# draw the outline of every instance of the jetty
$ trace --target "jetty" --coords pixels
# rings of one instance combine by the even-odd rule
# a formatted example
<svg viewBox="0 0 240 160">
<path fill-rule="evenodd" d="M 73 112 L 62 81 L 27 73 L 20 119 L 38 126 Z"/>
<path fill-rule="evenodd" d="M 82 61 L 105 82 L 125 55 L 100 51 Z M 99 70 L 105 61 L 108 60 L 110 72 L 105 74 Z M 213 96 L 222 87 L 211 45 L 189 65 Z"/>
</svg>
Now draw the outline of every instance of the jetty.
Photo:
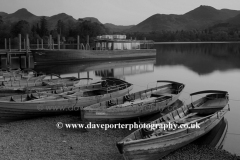
<svg viewBox="0 0 240 160">
<path fill-rule="evenodd" d="M 27 34 L 22 43 L 22 38 L 20 33 L 18 39 L 18 44 L 17 48 L 11 47 L 11 39 L 5 39 L 5 49 L 0 50 L 0 58 L 6 59 L 6 65 L 11 65 L 12 58 L 19 58 L 20 65 L 24 57 L 25 68 L 31 68 L 30 59 L 33 58 L 35 64 L 41 65 L 42 64 L 57 64 L 66 63 L 85 62 L 100 61 L 137 59 L 154 58 L 156 55 L 156 51 L 157 50 L 153 49 L 154 43 L 152 40 L 140 40 L 129 38 L 131 39 L 126 39 L 126 35 L 106 35 L 98 36 L 94 39 L 94 43 L 90 44 L 89 41 L 89 36 L 87 36 L 86 43 L 80 43 L 80 37 L 81 36 L 77 35 L 76 40 L 77 43 L 67 44 L 62 40 L 60 35 L 57 36 L 57 43 L 54 42 L 52 35 L 49 36 L 47 45 L 46 43 L 45 45 L 43 39 L 37 39 L 37 44 L 30 44 L 29 38 Z"/>
</svg>

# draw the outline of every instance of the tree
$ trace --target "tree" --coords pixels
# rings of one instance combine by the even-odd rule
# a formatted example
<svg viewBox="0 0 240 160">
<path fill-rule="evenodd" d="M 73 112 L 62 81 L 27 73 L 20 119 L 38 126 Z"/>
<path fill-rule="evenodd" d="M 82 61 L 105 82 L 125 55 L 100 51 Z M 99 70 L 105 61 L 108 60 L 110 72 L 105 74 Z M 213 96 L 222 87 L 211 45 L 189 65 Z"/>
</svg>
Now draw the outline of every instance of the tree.
<svg viewBox="0 0 240 160">
<path fill-rule="evenodd" d="M 11 33 L 13 37 L 17 37 L 19 33 L 20 34 L 23 35 L 23 36 L 27 34 L 30 34 L 31 33 L 30 26 L 28 22 L 24 20 L 22 20 L 18 22 L 13 25 L 11 29 Z"/>
<path fill-rule="evenodd" d="M 62 32 L 64 32 L 65 26 L 63 21 L 62 20 L 58 20 L 56 27 L 58 34 L 62 35 Z"/>
<path fill-rule="evenodd" d="M 40 23 L 40 33 L 39 34 L 41 37 L 46 36 L 49 34 L 48 27 L 48 23 L 45 16 L 43 16 L 42 18 L 41 16 Z"/>
<path fill-rule="evenodd" d="M 0 25 L 3 24 L 2 16 L 0 16 Z"/>
</svg>

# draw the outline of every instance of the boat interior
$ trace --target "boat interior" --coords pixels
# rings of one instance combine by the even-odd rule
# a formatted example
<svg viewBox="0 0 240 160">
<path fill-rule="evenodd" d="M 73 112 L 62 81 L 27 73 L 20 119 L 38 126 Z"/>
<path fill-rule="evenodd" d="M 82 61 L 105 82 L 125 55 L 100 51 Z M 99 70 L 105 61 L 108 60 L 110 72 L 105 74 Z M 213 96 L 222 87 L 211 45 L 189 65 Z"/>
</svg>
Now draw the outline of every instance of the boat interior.
<svg viewBox="0 0 240 160">
<path fill-rule="evenodd" d="M 51 100 L 64 99 L 68 99 L 80 97 L 88 97 L 102 95 L 114 92 L 125 89 L 131 86 L 131 84 L 126 82 L 122 81 L 122 83 L 113 83 L 111 80 L 109 84 L 109 82 L 105 80 L 103 81 L 97 82 L 89 85 L 78 87 L 61 87 L 61 89 L 46 91 L 47 92 L 42 92 L 32 93 L 20 95 L 16 95 L 4 97 L 0 97 L 0 102 L 25 102 L 42 101 Z"/>
<path fill-rule="evenodd" d="M 132 107 L 136 105 L 139 106 L 139 105 L 152 104 L 165 101 L 172 98 L 174 94 L 178 94 L 179 92 L 177 89 L 180 87 L 174 84 L 167 84 L 169 85 L 160 86 L 137 92 L 113 99 L 99 103 L 89 106 L 84 108 L 84 110 L 98 110 L 107 109 L 126 108 Z M 183 89 L 182 87 L 181 91 Z"/>
<path fill-rule="evenodd" d="M 150 123 L 153 124 L 157 124 L 158 127 L 152 128 L 142 128 L 135 131 L 128 136 L 123 139 L 122 142 L 127 142 L 128 141 L 145 139 L 168 136 L 166 138 L 174 134 L 176 137 L 176 134 L 181 134 L 185 131 L 187 134 L 187 129 L 178 127 L 178 126 L 182 125 L 193 124 L 197 122 L 200 126 L 208 120 L 209 118 L 218 117 L 218 115 L 225 114 L 228 110 L 223 109 L 228 103 L 228 98 L 226 98 L 226 95 L 221 94 L 213 94 L 215 95 L 206 96 L 188 105 L 183 105 L 177 109 L 173 111 L 168 113 L 161 117 Z M 222 106 L 217 110 L 212 111 L 214 112 L 208 112 L 210 105 L 210 110 L 212 105 Z M 172 125 L 173 124 L 178 128 L 169 128 L 163 129 L 163 125 L 165 124 L 169 124 L 169 121 Z M 205 108 L 203 109 L 207 112 L 203 112 L 206 114 L 203 114 L 202 110 L 198 112 L 193 110 L 197 108 Z"/>
</svg>

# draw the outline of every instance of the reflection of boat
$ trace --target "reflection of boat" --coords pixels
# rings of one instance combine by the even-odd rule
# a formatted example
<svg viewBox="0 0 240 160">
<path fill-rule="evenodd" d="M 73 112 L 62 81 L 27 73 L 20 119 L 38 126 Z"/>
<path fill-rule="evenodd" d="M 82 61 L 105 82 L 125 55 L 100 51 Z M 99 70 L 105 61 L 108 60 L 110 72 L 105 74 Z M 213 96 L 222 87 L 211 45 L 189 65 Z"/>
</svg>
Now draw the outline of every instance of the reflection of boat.
<svg viewBox="0 0 240 160">
<path fill-rule="evenodd" d="M 132 84 L 126 82 L 118 79 L 112 78 L 104 78 L 102 81 L 88 85 L 83 87 L 75 88 L 72 90 L 65 91 L 59 94 L 50 93 L 43 93 L 39 92 L 37 93 L 33 93 L 29 95 L 18 95 L 7 97 L 0 97 L 0 120 L 9 120 L 7 119 L 13 120 L 30 118 L 47 115 L 58 114 L 73 112 L 79 112 L 82 108 L 92 104 L 111 99 L 111 98 L 118 97 L 124 95 L 128 93 L 132 90 Z"/>
<path fill-rule="evenodd" d="M 128 67 L 132 68 L 140 66 L 142 70 L 142 66 L 148 66 L 147 70 L 153 70 L 153 66 L 155 62 L 155 59 L 146 59 L 144 60 L 137 60 L 139 61 L 133 60 L 120 61 L 110 62 L 88 62 L 77 64 L 71 64 L 51 65 L 35 65 L 34 69 L 38 72 L 43 72 L 48 74 L 51 73 L 61 74 L 72 73 L 76 73 L 84 71 L 99 71 L 99 69 L 104 70 L 112 69 L 114 70 L 118 70 L 118 68 L 122 71 L 124 67 Z"/>
<path fill-rule="evenodd" d="M 162 111 L 167 107 L 174 103 L 179 97 L 183 90 L 185 85 L 181 83 L 169 81 L 156 81 L 163 83 L 171 83 L 166 85 L 156 87 L 144 90 L 130 94 L 120 97 L 112 99 L 109 101 L 98 103 L 87 107 L 83 109 L 82 114 L 83 119 L 90 121 L 117 121 L 131 119 L 143 116 L 145 116 Z"/>
<path fill-rule="evenodd" d="M 226 106 L 228 102 L 228 96 L 227 92 L 221 91 L 214 91 L 213 94 L 208 95 L 186 106 L 185 105 L 169 113 L 158 119 L 151 122 L 151 123 L 156 125 L 151 128 L 141 128 L 135 131 L 116 144 L 118 148 L 120 153 L 123 154 L 125 159 L 159 159 L 163 157 L 171 152 L 188 144 L 208 133 L 210 131 L 221 122 L 228 110 L 222 109 L 215 112 L 208 111 L 211 107 L 216 105 L 221 106 Z M 202 108 L 199 113 L 195 111 L 197 108 L 203 106 L 206 108 L 204 113 Z M 170 124 L 176 128 L 170 127 L 163 128 L 163 125 L 167 125 L 170 126 Z M 182 127 L 186 125 L 191 128 Z M 199 128 L 195 127 L 199 125 Z"/>
<path fill-rule="evenodd" d="M 214 44 L 210 43 L 204 44 L 200 43 L 186 44 L 180 44 L 174 43 L 176 44 L 156 44 L 155 47 L 157 51 L 156 60 L 156 66 L 171 65 L 183 65 L 196 72 L 199 74 L 207 74 L 217 70 L 223 71 L 231 69 L 240 68 L 240 62 L 239 64 L 240 56 L 240 50 L 239 43 L 222 43 L 220 44 L 216 43 Z"/>
<path fill-rule="evenodd" d="M 228 123 L 226 118 L 223 118 L 219 123 L 219 124 L 214 127 L 211 131 L 202 137 L 192 143 L 199 145 L 208 145 L 214 147 L 218 149 L 222 149 L 223 145 L 226 135 L 228 128 Z"/>
<path fill-rule="evenodd" d="M 154 65 L 152 64 L 139 64 L 137 65 L 117 67 L 109 69 L 106 69 L 96 70 L 95 73 L 96 76 L 107 77 L 121 77 L 127 75 L 141 74 L 142 73 L 153 72 L 154 70 Z"/>
</svg>

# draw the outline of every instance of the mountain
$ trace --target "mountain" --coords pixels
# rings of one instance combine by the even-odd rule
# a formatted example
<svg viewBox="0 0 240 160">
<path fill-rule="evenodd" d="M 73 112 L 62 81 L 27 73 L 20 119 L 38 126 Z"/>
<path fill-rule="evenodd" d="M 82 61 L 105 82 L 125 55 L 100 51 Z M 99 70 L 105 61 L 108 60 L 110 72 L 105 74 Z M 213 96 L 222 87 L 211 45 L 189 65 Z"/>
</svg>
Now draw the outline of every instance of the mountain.
<svg viewBox="0 0 240 160">
<path fill-rule="evenodd" d="M 4 12 L 0 12 L 0 16 L 5 17 L 7 14 L 8 16 L 8 14 Z"/>
<path fill-rule="evenodd" d="M 48 22 L 48 25 L 50 29 L 54 29 L 56 26 L 58 21 L 60 20 L 66 23 L 77 22 L 77 20 L 72 17 L 73 16 L 68 15 L 65 13 L 61 13 L 56 15 L 55 15 L 47 18 Z"/>
<path fill-rule="evenodd" d="M 153 31 L 170 30 L 181 30 L 185 28 L 184 26 L 187 21 L 183 16 L 177 15 L 170 15 L 160 14 L 156 14 L 148 18 L 142 22 L 135 26 L 134 26 L 127 31 L 138 32 L 149 32 Z"/>
<path fill-rule="evenodd" d="M 224 20 L 229 18 L 230 16 L 231 18 L 230 14 L 225 14 L 229 11 L 225 10 L 224 11 L 224 12 L 221 11 L 209 6 L 201 6 L 191 11 L 186 13 L 186 14 L 183 15 L 186 16 L 189 18 L 200 21 L 211 21 Z M 236 15 L 231 15 L 234 16 Z"/>
<path fill-rule="evenodd" d="M 101 24 L 102 24 L 97 18 L 91 17 L 84 17 L 86 18 L 82 18 L 82 19 L 87 21 L 94 22 Z"/>
<path fill-rule="evenodd" d="M 125 30 L 127 30 L 134 26 L 134 25 L 125 26 L 121 25 L 116 25 L 109 23 L 105 23 L 104 26 L 109 29 L 110 32 L 121 32 Z"/>
<path fill-rule="evenodd" d="M 240 11 L 235 10 L 223 9 L 219 10 L 209 6 L 204 6 L 202 5 L 182 15 L 178 15 L 172 14 L 169 15 L 165 14 L 157 14 L 153 15 L 136 25 L 132 25 L 126 26 L 116 25 L 109 23 L 104 24 L 105 27 L 109 29 L 110 32 L 147 32 L 167 30 L 174 31 L 179 30 L 183 30 L 204 29 L 219 24 L 229 23 L 230 24 L 239 24 Z M 26 9 L 22 8 L 13 13 L 9 14 L 4 12 L 0 12 L 0 16 L 2 16 L 3 21 L 16 22 L 21 20 L 25 20 L 32 24 L 39 22 L 41 16 L 37 16 L 33 14 Z M 85 20 L 102 24 L 98 19 L 93 17 L 89 17 L 81 18 L 77 20 L 71 16 L 64 13 L 59 13 L 61 14 L 54 15 L 50 17 L 46 17 L 48 21 L 49 25 L 49 29 L 54 29 L 59 19 L 66 23 L 71 24 L 75 22 L 80 21 L 80 22 Z"/>
<path fill-rule="evenodd" d="M 226 22 L 233 25 L 237 25 L 240 26 L 240 14 L 238 14 L 238 15 L 234 17 L 227 20 Z"/>
<path fill-rule="evenodd" d="M 162 14 L 156 14 L 148 18 L 137 25 L 133 27 L 128 30 L 130 32 L 146 32 L 157 31 L 168 30 L 173 31 L 180 30 L 184 30 L 201 29 L 209 27 L 215 24 L 223 22 L 230 18 L 232 18 L 237 15 L 240 14 L 240 11 L 230 10 L 226 9 L 218 10 L 212 7 L 208 6 L 201 6 L 197 8 L 182 15 L 176 15 L 172 14 L 168 15 Z"/>
<path fill-rule="evenodd" d="M 38 20 L 39 20 L 40 17 L 37 16 L 29 12 L 27 9 L 23 8 L 21 9 L 20 9 L 15 12 L 14 13 L 5 15 L 3 18 L 4 21 L 16 22 L 21 20 L 25 20 L 29 22 L 30 23 L 32 23 Z"/>
</svg>

